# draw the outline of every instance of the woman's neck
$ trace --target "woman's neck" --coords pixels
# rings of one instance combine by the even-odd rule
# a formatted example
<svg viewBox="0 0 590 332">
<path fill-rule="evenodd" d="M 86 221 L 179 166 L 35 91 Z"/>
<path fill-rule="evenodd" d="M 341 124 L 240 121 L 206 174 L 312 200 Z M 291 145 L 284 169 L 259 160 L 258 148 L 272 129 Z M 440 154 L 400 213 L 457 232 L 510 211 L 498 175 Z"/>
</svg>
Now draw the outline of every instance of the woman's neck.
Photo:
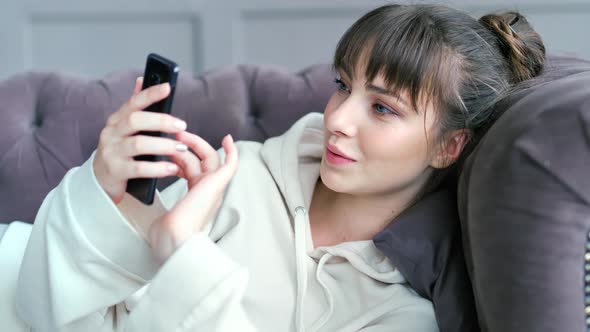
<svg viewBox="0 0 590 332">
<path fill-rule="evenodd" d="M 315 187 L 310 210 L 310 220 L 312 236 L 314 240 L 314 246 L 327 246 L 349 241 L 370 240 L 396 217 L 407 205 L 412 197 L 408 193 L 400 192 L 387 195 L 359 196 L 335 192 L 325 186 L 319 179 Z"/>
</svg>

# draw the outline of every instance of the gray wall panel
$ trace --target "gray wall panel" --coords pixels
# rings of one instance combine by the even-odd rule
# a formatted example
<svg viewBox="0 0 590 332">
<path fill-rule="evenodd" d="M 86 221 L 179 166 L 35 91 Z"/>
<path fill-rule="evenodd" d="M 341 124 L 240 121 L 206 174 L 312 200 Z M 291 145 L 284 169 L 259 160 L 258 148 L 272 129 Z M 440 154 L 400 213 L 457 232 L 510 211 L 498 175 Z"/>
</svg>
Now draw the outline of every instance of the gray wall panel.
<svg viewBox="0 0 590 332">
<path fill-rule="evenodd" d="M 340 36 L 353 21 L 369 9 L 390 2 L 383 0 L 181 0 L 172 1 L 150 0 L 103 0 L 99 1 L 79 0 L 4 0 L 0 17 L 0 79 L 25 70 L 57 70 L 92 76 L 100 76 L 115 71 L 130 68 L 142 68 L 148 52 L 155 51 L 176 60 L 184 71 L 199 72 L 232 63 L 266 63 L 282 65 L 295 71 L 313 63 L 330 61 L 335 46 Z M 572 0 L 565 2 L 554 0 L 486 0 L 435 1 L 450 4 L 478 16 L 491 10 L 505 8 L 522 11 L 544 36 L 548 49 L 552 52 L 562 52 L 590 58 L 590 43 L 585 35 L 590 28 L 590 0 Z"/>
<path fill-rule="evenodd" d="M 147 53 L 154 52 L 165 54 L 183 64 L 185 70 L 200 70 L 202 56 L 199 51 L 201 45 L 196 45 L 195 41 L 200 40 L 200 27 L 198 19 L 194 17 L 149 15 L 145 16 L 132 14 L 126 15 L 95 15 L 91 16 L 66 14 L 68 15 L 53 15 L 35 16 L 30 22 L 26 51 L 27 66 L 39 70 L 63 70 L 95 76 L 108 72 L 136 67 L 144 61 Z"/>
<path fill-rule="evenodd" d="M 236 33 L 237 62 L 248 63 L 271 63 L 285 66 L 293 70 L 299 69 L 316 62 L 330 62 L 338 40 L 346 30 L 360 15 L 357 11 L 299 10 L 273 10 L 271 11 L 250 11 L 245 13 L 239 23 L 241 27 Z"/>
<path fill-rule="evenodd" d="M 557 52 L 583 56 L 590 59 L 590 39 L 588 35 L 590 31 L 590 6 L 582 8 L 575 12 L 540 12 L 529 15 L 531 21 L 535 24 L 535 28 L 543 37 L 546 42 L 546 45 L 549 52 Z"/>
</svg>

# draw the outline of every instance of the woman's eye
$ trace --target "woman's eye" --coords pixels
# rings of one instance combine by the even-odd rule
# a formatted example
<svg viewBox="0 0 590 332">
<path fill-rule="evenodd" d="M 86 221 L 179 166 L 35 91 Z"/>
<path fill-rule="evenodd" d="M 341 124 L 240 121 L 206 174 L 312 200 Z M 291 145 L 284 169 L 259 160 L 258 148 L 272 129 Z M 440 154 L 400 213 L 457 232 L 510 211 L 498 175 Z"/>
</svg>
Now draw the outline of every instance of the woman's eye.
<svg viewBox="0 0 590 332">
<path fill-rule="evenodd" d="M 397 113 L 384 106 L 380 104 L 375 104 L 374 106 L 375 112 L 379 115 L 387 115 L 391 114 L 392 115 L 396 115 Z"/>
<path fill-rule="evenodd" d="M 349 88 L 346 85 L 341 79 L 335 77 L 334 82 L 337 84 L 338 88 L 340 91 L 349 92 Z"/>
</svg>

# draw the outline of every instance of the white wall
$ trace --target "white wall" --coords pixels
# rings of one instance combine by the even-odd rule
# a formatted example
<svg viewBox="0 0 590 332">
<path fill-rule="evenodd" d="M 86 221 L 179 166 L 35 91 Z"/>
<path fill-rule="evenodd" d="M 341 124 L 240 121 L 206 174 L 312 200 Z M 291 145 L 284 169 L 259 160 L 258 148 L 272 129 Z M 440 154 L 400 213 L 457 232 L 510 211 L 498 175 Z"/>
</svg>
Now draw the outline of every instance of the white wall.
<svg viewBox="0 0 590 332">
<path fill-rule="evenodd" d="M 4 0 L 0 13 L 0 79 L 25 70 L 56 70 L 96 77 L 114 71 L 131 68 L 142 68 L 147 54 L 153 51 L 176 60 L 184 71 L 199 72 L 232 63 L 269 63 L 281 65 L 296 70 L 316 62 L 329 62 L 337 40 L 350 24 L 368 10 L 388 2 L 381 0 L 103 0 L 99 1 L 79 0 Z M 513 1 L 458 0 L 454 1 L 436 1 L 464 9 L 477 16 L 495 9 L 517 9 L 524 13 L 543 36 L 550 52 L 564 52 L 590 58 L 590 39 L 586 36 L 590 26 L 590 0 L 523 0 Z"/>
</svg>

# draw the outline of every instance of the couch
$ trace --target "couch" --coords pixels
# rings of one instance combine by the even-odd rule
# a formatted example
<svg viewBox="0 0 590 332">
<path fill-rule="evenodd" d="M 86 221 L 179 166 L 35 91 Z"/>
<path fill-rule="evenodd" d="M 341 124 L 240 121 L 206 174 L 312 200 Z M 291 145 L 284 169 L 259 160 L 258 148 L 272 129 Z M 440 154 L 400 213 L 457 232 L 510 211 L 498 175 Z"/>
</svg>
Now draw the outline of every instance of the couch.
<svg viewBox="0 0 590 332">
<path fill-rule="evenodd" d="M 550 56 L 544 73 L 498 104 L 495 114 L 498 118 L 465 162 L 457 189 L 465 255 L 476 298 L 476 306 L 483 331 L 584 331 L 590 327 L 590 87 L 590 61 L 573 57 Z M 31 223 L 43 199 L 70 168 L 82 164 L 96 147 L 99 133 L 109 115 L 129 97 L 139 70 L 113 73 L 99 80 L 51 72 L 29 72 L 20 74 L 0 82 L 0 125 L 3 133 L 0 140 L 0 223 L 18 220 Z M 310 111 L 321 112 L 335 86 L 330 65 L 318 64 L 295 74 L 278 66 L 246 65 L 222 67 L 195 77 L 188 73 L 181 74 L 172 113 L 188 122 L 188 131 L 197 133 L 217 146 L 225 133 L 231 133 L 235 139 L 260 141 L 283 132 L 298 118 Z M 160 190 L 170 184 L 175 178 L 168 178 L 158 182 Z"/>
</svg>

